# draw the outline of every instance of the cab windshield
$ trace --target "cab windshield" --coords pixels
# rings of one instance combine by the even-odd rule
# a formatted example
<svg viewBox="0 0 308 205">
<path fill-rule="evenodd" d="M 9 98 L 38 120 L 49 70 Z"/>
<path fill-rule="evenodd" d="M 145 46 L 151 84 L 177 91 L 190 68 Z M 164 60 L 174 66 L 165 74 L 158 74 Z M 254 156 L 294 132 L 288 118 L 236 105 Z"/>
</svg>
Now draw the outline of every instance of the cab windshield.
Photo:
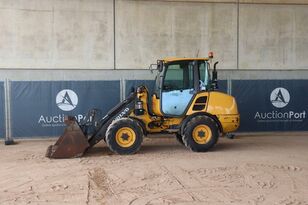
<svg viewBox="0 0 308 205">
<path fill-rule="evenodd" d="M 195 80 L 199 80 L 200 90 L 207 90 L 209 83 L 209 76 L 208 65 L 207 61 L 197 61 L 198 65 L 198 79 L 194 79 L 194 67 L 193 65 L 194 61 L 178 61 L 180 62 L 171 63 L 166 65 L 166 70 L 165 77 L 162 90 L 165 91 L 175 90 L 179 90 L 194 89 L 194 82 Z"/>
<path fill-rule="evenodd" d="M 165 64 L 165 70 L 167 70 L 165 74 L 164 82 L 162 83 L 164 72 L 158 72 L 155 79 L 155 84 L 154 93 L 159 96 L 160 91 L 181 90 L 188 89 L 193 89 L 194 84 L 193 65 L 193 61 L 180 61 L 168 64 Z M 210 79 L 208 61 L 197 61 L 199 70 L 198 71 L 198 76 L 199 80 L 200 90 L 207 90 L 209 87 L 209 81 Z"/>
</svg>

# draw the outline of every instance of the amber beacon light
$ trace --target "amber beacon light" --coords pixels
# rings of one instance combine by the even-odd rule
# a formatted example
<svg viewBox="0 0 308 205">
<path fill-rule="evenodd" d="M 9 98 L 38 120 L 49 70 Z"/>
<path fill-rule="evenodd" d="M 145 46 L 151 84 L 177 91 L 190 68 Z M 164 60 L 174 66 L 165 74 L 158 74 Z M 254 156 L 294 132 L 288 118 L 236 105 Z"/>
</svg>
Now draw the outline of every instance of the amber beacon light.
<svg viewBox="0 0 308 205">
<path fill-rule="evenodd" d="M 212 51 L 211 50 L 208 54 L 209 59 L 210 58 L 213 58 L 214 55 Z"/>
</svg>

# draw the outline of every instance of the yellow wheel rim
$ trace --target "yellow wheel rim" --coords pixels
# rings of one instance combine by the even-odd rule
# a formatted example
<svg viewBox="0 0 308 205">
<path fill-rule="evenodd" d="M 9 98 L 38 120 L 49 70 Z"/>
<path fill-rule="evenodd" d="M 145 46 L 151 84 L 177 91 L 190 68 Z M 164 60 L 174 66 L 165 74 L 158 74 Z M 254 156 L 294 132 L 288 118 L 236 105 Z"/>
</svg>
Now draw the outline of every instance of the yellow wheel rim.
<svg viewBox="0 0 308 205">
<path fill-rule="evenodd" d="M 122 127 L 124 128 L 120 128 L 116 133 L 116 141 L 118 145 L 125 148 L 129 147 L 133 145 L 136 139 L 136 135 L 133 129 L 132 129 L 128 127 Z"/>
<path fill-rule="evenodd" d="M 212 136 L 212 132 L 210 128 L 206 125 L 200 125 L 196 126 L 193 130 L 192 135 L 195 142 L 199 144 L 206 144 L 210 140 Z"/>
</svg>

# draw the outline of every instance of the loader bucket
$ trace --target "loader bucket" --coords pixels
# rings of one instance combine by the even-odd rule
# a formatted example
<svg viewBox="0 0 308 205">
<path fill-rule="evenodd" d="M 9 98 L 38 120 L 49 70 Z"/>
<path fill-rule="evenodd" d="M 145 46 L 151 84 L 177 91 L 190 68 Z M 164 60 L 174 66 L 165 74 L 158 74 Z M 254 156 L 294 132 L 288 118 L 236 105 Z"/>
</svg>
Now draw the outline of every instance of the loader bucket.
<svg viewBox="0 0 308 205">
<path fill-rule="evenodd" d="M 50 145 L 47 150 L 46 155 L 46 157 L 51 158 L 70 158 L 79 157 L 83 155 L 83 154 L 89 146 L 89 144 L 87 138 L 83 133 L 80 127 L 74 117 L 72 117 L 68 116 L 66 120 L 65 118 L 65 123 L 67 126 L 63 134 L 57 141 L 54 145 Z"/>
</svg>

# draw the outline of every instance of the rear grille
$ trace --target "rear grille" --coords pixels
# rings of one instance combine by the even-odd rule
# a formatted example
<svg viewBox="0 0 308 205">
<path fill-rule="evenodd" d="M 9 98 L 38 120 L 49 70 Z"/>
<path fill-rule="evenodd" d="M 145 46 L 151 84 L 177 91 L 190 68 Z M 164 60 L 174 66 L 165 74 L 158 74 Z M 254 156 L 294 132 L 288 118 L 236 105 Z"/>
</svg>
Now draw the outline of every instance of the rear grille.
<svg viewBox="0 0 308 205">
<path fill-rule="evenodd" d="M 207 96 L 204 96 L 197 98 L 193 107 L 193 110 L 196 111 L 200 111 L 205 109 L 206 104 L 207 100 Z"/>
</svg>

